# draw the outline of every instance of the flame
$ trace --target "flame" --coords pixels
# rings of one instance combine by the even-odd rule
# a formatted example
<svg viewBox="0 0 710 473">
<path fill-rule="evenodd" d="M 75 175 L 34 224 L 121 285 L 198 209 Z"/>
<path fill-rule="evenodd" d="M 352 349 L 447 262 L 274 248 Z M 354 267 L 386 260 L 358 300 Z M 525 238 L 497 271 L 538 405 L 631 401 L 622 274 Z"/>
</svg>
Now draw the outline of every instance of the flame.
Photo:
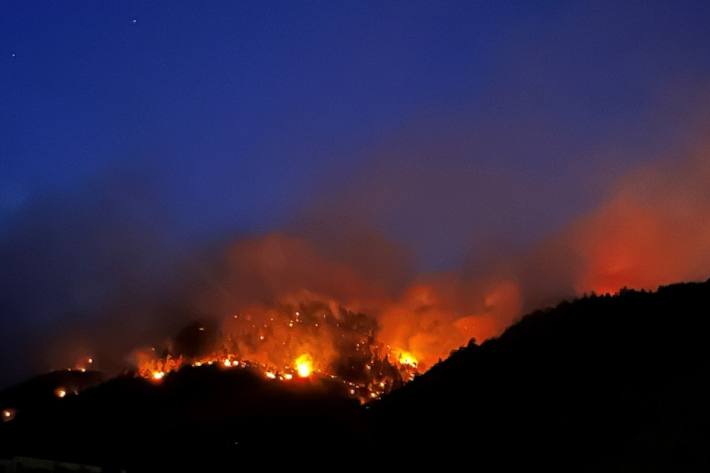
<svg viewBox="0 0 710 473">
<path fill-rule="evenodd" d="M 136 373 L 150 380 L 155 372 L 170 373 L 186 366 L 201 367 L 214 363 L 225 369 L 247 368 L 260 377 L 285 382 L 297 379 L 326 379 L 343 384 L 343 393 L 366 402 L 401 386 L 474 337 L 495 335 L 500 326 L 494 323 L 500 311 L 517 312 L 518 290 L 515 283 L 486 288 L 476 293 L 471 303 L 459 294 L 469 294 L 467 283 L 450 281 L 446 278 L 430 278 L 409 282 L 396 279 L 397 295 L 381 289 L 370 271 L 353 270 L 349 261 L 332 262 L 330 254 L 321 254 L 320 248 L 301 238 L 275 234 L 239 242 L 225 250 L 227 270 L 223 293 L 213 294 L 210 287 L 199 286 L 189 298 L 189 313 L 214 314 L 215 319 L 194 321 L 162 345 L 134 352 Z M 511 298 L 516 304 L 504 305 Z"/>
<path fill-rule="evenodd" d="M 343 384 L 343 393 L 364 403 L 369 402 L 413 379 L 426 364 L 419 349 L 413 350 L 404 342 L 394 346 L 407 346 L 410 351 L 396 350 L 379 338 L 377 321 L 371 316 L 346 309 L 334 301 L 310 298 L 304 301 L 297 295 L 299 301 L 273 306 L 258 306 L 239 314 L 232 313 L 216 331 L 198 323 L 187 326 L 179 340 L 170 341 L 160 348 L 150 347 L 134 351 L 136 374 L 149 380 L 159 382 L 167 373 L 177 371 L 188 366 L 201 369 L 217 363 L 221 369 L 246 369 L 261 377 L 280 382 L 289 382 L 297 378 L 316 378 Z M 190 357 L 184 352 L 193 352 Z"/>
<path fill-rule="evenodd" d="M 16 414 L 16 410 L 9 408 L 2 410 L 2 421 L 4 422 L 8 422 L 14 419 Z"/>
<path fill-rule="evenodd" d="M 299 377 L 303 378 L 307 378 L 312 374 L 313 370 L 313 361 L 312 357 L 308 354 L 302 354 L 295 360 L 294 365 L 296 370 Z"/>
<path fill-rule="evenodd" d="M 412 353 L 405 351 L 401 351 L 399 355 L 399 363 L 403 365 L 408 366 L 415 368 L 417 367 L 418 361 L 416 357 Z"/>
<path fill-rule="evenodd" d="M 90 356 L 85 356 L 77 360 L 77 361 L 74 366 L 74 369 L 84 373 L 88 370 L 86 369 L 95 362 L 94 358 Z"/>
<path fill-rule="evenodd" d="M 140 363 L 137 370 L 137 375 L 159 383 L 168 372 L 176 371 L 185 366 L 191 366 L 195 368 L 205 368 L 215 364 L 225 368 L 235 368 L 248 369 L 270 380 L 289 382 L 295 377 L 306 378 L 317 376 L 332 382 L 342 383 L 347 394 L 364 404 L 380 397 L 403 383 L 412 380 L 418 373 L 418 361 L 415 356 L 408 352 L 400 352 L 400 356 L 388 356 L 390 352 L 388 348 L 384 354 L 378 355 L 371 354 L 361 366 L 362 372 L 355 372 L 352 378 L 348 376 L 343 377 L 328 371 L 316 371 L 314 357 L 309 353 L 303 353 L 294 359 L 292 363 L 281 368 L 274 365 L 242 359 L 237 359 L 240 355 L 233 353 L 213 353 L 189 360 L 180 357 L 174 358 L 168 355 L 164 358 L 155 358 L 155 350 L 150 350 L 152 357 L 147 354 L 139 354 Z"/>
<path fill-rule="evenodd" d="M 67 394 L 67 392 L 65 388 L 63 387 L 57 387 L 54 391 L 54 395 L 58 398 L 64 398 Z"/>
</svg>

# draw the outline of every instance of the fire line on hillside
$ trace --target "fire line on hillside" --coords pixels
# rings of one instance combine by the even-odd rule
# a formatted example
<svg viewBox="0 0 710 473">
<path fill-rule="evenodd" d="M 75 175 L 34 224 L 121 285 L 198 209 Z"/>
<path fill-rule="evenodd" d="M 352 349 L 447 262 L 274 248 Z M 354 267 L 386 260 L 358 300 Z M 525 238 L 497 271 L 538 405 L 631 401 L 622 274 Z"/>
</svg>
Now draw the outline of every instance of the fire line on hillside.
<svg viewBox="0 0 710 473">
<path fill-rule="evenodd" d="M 289 307 L 258 313 L 234 314 L 221 330 L 194 323 L 185 329 L 165 347 L 137 350 L 134 354 L 137 375 L 157 383 L 161 382 L 167 374 L 187 366 L 197 367 L 216 365 L 226 369 L 250 369 L 259 373 L 266 379 L 282 382 L 325 378 L 342 383 L 347 395 L 357 399 L 363 404 L 376 399 L 414 378 L 423 368 L 414 353 L 379 342 L 376 338 L 376 325 L 374 320 L 364 315 L 341 309 L 335 310 L 323 304 L 303 304 L 296 309 Z"/>
</svg>

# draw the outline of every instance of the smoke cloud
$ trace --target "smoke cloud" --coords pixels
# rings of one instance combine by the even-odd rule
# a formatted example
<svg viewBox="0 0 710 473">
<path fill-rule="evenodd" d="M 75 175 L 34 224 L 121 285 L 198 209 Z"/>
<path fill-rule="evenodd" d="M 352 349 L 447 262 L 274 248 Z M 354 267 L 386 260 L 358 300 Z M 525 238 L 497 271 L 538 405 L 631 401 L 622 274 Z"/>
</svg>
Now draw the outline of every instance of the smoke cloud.
<svg viewBox="0 0 710 473">
<path fill-rule="evenodd" d="M 263 234 L 239 236 L 201 247 L 176 244 L 166 231 L 169 225 L 155 219 L 164 209 L 152 193 L 149 179 L 126 194 L 124 174 L 88 188 L 34 203 L 7 225 L 0 241 L 3 325 L 2 355 L 8 381 L 35 370 L 71 366 L 72 360 L 91 353 L 111 370 L 130 363 L 132 349 L 166 342 L 190 320 L 215 320 L 222 338 L 212 344 L 227 344 L 259 361 L 275 363 L 285 351 L 289 357 L 304 351 L 320 353 L 319 364 L 338 365 L 351 347 L 370 337 L 396 350 L 414 353 L 425 368 L 474 337 L 478 342 L 497 335 L 528 310 L 590 292 L 614 292 L 623 286 L 650 289 L 672 281 L 705 279 L 710 273 L 710 164 L 705 146 L 695 146 L 677 158 L 659 158 L 618 178 L 598 205 L 533 243 L 525 245 L 478 245 L 460 264 L 445 269 L 423 270 L 414 249 L 382 224 L 382 210 L 407 184 L 429 188 L 402 208 L 426 208 L 418 226 L 432 225 L 426 216 L 450 202 L 463 200 L 466 173 L 451 178 L 455 196 L 443 194 L 440 203 L 432 200 L 454 169 L 420 161 L 414 179 L 392 177 L 393 194 L 382 194 L 389 184 L 386 172 L 369 188 L 357 180 L 362 200 L 353 202 L 351 190 L 321 198 L 330 205 L 314 205 L 283 229 Z M 322 327 L 294 334 L 276 326 L 287 327 L 297 311 L 303 313 L 299 322 Z M 495 193 L 490 193 L 486 206 L 497 208 Z M 466 212 L 457 209 L 458 218 L 466 219 Z"/>
</svg>

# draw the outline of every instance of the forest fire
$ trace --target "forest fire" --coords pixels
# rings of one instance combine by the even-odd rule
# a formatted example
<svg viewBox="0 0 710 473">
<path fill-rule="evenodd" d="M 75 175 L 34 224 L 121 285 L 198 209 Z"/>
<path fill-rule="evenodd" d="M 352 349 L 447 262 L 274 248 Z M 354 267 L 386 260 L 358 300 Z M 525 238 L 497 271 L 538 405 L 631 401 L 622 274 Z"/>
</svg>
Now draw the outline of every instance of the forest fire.
<svg viewBox="0 0 710 473">
<path fill-rule="evenodd" d="M 410 353 L 404 351 L 400 353 L 399 358 L 399 363 L 405 366 L 410 366 L 414 368 L 418 367 L 417 366 L 417 359 Z"/>
<path fill-rule="evenodd" d="M 137 368 L 137 374 L 155 383 L 160 383 L 169 373 L 189 366 L 197 368 L 211 366 L 218 366 L 224 369 L 240 368 L 263 374 L 266 379 L 287 382 L 296 379 L 325 379 L 342 383 L 346 393 L 364 403 L 377 399 L 390 390 L 412 379 L 418 374 L 416 360 L 410 355 L 401 357 L 399 362 L 391 362 L 387 357 L 378 360 L 373 359 L 371 363 L 364 365 L 363 370 L 359 375 L 348 378 L 314 368 L 315 364 L 310 354 L 303 354 L 297 357 L 290 366 L 286 364 L 282 369 L 252 361 L 232 359 L 237 356 L 231 354 L 220 362 L 221 355 L 215 354 L 190 361 L 183 357 L 146 360 Z M 61 399 L 67 392 L 58 388 L 54 394 Z"/>
<path fill-rule="evenodd" d="M 415 377 L 423 369 L 413 352 L 393 348 L 377 339 L 377 321 L 373 318 L 335 305 L 312 301 L 295 306 L 286 305 L 273 309 L 254 308 L 248 312 L 228 317 L 221 326 L 202 322 L 188 325 L 163 347 L 139 350 L 134 353 L 136 374 L 158 384 L 170 373 L 188 367 L 216 366 L 226 370 L 238 368 L 250 370 L 270 380 L 286 382 L 297 380 L 326 380 L 343 384 L 343 393 L 364 403 L 374 400 Z"/>
<path fill-rule="evenodd" d="M 312 374 L 313 370 L 313 362 L 311 357 L 307 354 L 303 354 L 298 357 L 295 361 L 294 365 L 296 370 L 299 377 L 303 378 L 307 378 Z"/>
</svg>

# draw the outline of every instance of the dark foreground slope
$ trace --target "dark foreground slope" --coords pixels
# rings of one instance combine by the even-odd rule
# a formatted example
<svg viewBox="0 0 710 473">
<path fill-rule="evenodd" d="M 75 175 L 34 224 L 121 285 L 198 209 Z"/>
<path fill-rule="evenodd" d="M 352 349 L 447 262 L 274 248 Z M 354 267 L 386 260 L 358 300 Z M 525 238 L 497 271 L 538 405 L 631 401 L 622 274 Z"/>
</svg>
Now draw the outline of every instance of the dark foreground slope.
<svg viewBox="0 0 710 473">
<path fill-rule="evenodd" d="M 224 370 L 215 365 L 197 368 L 189 367 L 168 375 L 158 384 L 133 376 L 121 376 L 62 399 L 45 398 L 44 402 L 20 405 L 15 420 L 0 425 L 0 458 L 21 456 L 100 466 L 110 471 L 182 471 L 189 468 L 194 471 L 219 471 L 220 465 L 233 465 L 245 460 L 269 463 L 304 452 L 311 456 L 313 448 L 336 451 L 353 445 L 353 437 L 363 429 L 360 404 L 344 395 L 342 385 L 326 379 L 295 379 L 287 385 L 268 380 L 254 371 L 240 369 Z M 50 385 L 44 391 L 51 393 Z"/>
<path fill-rule="evenodd" d="M 402 435 L 396 437 L 400 447 L 441 461 L 462 460 L 467 464 L 498 469 L 542 467 L 570 471 L 710 471 L 710 286 L 710 282 L 699 284 L 681 284 L 661 288 L 655 293 L 623 291 L 618 296 L 590 297 L 531 314 L 495 340 L 463 349 L 419 378 L 372 408 L 379 428 L 395 426 Z"/>
<path fill-rule="evenodd" d="M 710 342 L 710 282 L 669 286 L 652 293 L 625 291 L 616 297 L 589 297 L 528 315 L 501 336 L 480 346 L 471 344 L 383 400 L 363 407 L 344 396 L 342 385 L 314 379 L 288 384 L 271 382 L 247 370 L 222 370 L 216 367 L 186 368 L 157 384 L 127 376 L 115 378 L 61 399 L 47 396 L 55 378 L 46 378 L 0 393 L 0 402 L 22 406 L 11 422 L 0 423 L 0 458 L 19 455 L 125 468 L 129 471 L 231 471 L 258 462 L 262 469 L 272 469 L 275 464 L 304 464 L 314 469 L 349 467 L 379 472 L 385 465 L 397 471 L 425 460 L 433 460 L 440 470 L 553 471 L 710 471 Z"/>
</svg>

